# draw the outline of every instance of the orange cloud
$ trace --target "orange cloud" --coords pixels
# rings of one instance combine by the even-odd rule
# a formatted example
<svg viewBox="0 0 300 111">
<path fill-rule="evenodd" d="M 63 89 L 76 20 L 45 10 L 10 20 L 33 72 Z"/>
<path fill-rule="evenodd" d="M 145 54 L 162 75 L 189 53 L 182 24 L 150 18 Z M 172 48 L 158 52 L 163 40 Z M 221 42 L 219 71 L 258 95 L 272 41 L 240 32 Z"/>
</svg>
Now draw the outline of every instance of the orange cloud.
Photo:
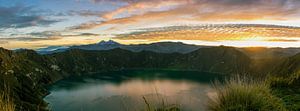
<svg viewBox="0 0 300 111">
<path fill-rule="evenodd" d="M 180 26 L 176 27 L 172 27 L 161 29 L 155 29 L 147 30 L 143 32 L 126 34 L 121 34 L 116 38 L 123 40 L 151 40 L 155 41 L 162 40 L 191 40 L 214 41 L 222 41 L 226 40 L 241 41 L 270 41 L 277 42 L 275 41 L 289 42 L 293 42 L 300 41 L 300 28 L 296 27 L 275 26 L 271 25 L 251 25 L 253 24 L 246 25 L 242 25 L 235 24 L 231 25 L 214 25 L 191 27 L 186 26 L 184 27 Z"/>
<path fill-rule="evenodd" d="M 298 20 L 300 13 L 300 2 L 295 0 L 289 0 L 285 1 L 279 0 L 227 0 L 136 0 L 122 0 L 127 2 L 128 5 L 102 15 L 106 20 L 102 22 L 97 22 L 88 23 L 73 27 L 73 29 L 91 29 L 96 28 L 107 25 L 115 25 L 110 29 L 116 29 L 125 28 L 129 26 L 146 26 L 151 23 L 160 25 L 166 22 L 175 24 L 186 21 L 203 22 L 211 23 L 220 22 L 250 21 L 261 20 L 283 21 L 288 20 Z M 176 7 L 164 10 L 150 10 L 153 9 L 157 9 L 162 8 L 175 5 Z M 128 16 L 123 17 L 113 18 L 124 13 L 129 13 Z"/>
<path fill-rule="evenodd" d="M 154 0 L 151 0 L 147 1 L 143 1 L 132 3 L 126 6 L 119 8 L 118 9 L 107 13 L 101 16 L 104 18 L 108 20 L 110 20 L 114 18 L 115 16 L 126 12 L 127 13 L 139 12 L 142 13 L 150 10 L 162 8 L 170 6 L 176 6 L 186 4 L 190 2 L 192 0 L 158 0 L 152 1 Z"/>
</svg>

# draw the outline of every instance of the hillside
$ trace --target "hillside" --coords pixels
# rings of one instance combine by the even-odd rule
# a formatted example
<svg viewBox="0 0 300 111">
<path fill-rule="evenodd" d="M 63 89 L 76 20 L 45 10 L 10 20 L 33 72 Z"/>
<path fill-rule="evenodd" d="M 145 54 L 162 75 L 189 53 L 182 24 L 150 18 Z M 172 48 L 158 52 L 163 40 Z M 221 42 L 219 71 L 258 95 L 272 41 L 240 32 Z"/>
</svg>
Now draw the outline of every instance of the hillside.
<svg viewBox="0 0 300 111">
<path fill-rule="evenodd" d="M 276 69 L 275 69 L 273 73 L 279 74 L 283 75 L 281 74 L 287 74 L 296 73 L 300 71 L 300 53 L 297 54 L 293 56 L 289 57 L 279 64 Z"/>
<path fill-rule="evenodd" d="M 244 53 L 251 58 L 252 62 L 251 64 L 251 68 L 255 74 L 256 73 L 258 75 L 263 75 L 272 73 L 276 73 L 278 72 L 274 72 L 280 64 L 281 63 L 287 59 L 287 58 L 292 56 L 298 53 L 300 53 L 300 49 L 298 48 L 273 48 L 255 47 L 249 47 L 247 48 L 238 48 L 240 51 Z"/>
<path fill-rule="evenodd" d="M 214 47 L 208 48 L 202 48 L 186 54 L 176 53 L 159 53 L 147 51 L 135 52 L 130 51 L 118 48 L 110 50 L 100 51 L 96 51 L 73 49 L 63 52 L 46 55 L 40 55 L 32 50 L 22 50 L 12 51 L 1 48 L 0 51 L 0 75 L 1 87 L 2 91 L 4 84 L 11 89 L 12 95 L 19 109 L 34 110 L 38 109 L 41 110 L 47 110 L 46 108 L 47 104 L 42 99 L 47 93 L 45 86 L 63 78 L 75 75 L 79 75 L 104 71 L 108 71 L 130 69 L 166 69 L 189 70 L 193 70 L 215 72 L 224 74 L 237 73 L 242 73 L 249 69 L 250 59 L 242 53 L 234 48 L 228 47 Z"/>
<path fill-rule="evenodd" d="M 9 88 L 12 93 L 10 93 L 13 97 L 14 101 L 19 101 L 17 102 L 18 110 L 22 108 L 30 110 L 37 109 L 40 107 L 40 110 L 43 110 L 43 107 L 47 106 L 42 99 L 47 92 L 41 87 L 45 84 L 50 83 L 56 79 L 59 79 L 58 73 L 50 68 L 51 63 L 52 63 L 50 58 L 42 56 L 31 50 L 22 50 L 15 52 L 0 48 L 0 89 L 3 90 L 5 86 Z"/>
<path fill-rule="evenodd" d="M 160 69 L 174 69 L 206 71 L 212 72 L 223 73 L 227 74 L 230 73 L 241 73 L 247 71 L 250 63 L 250 59 L 247 56 L 233 48 L 227 47 L 215 47 L 213 48 L 202 48 L 187 54 L 173 53 L 157 53 L 148 51 L 134 52 L 118 48 L 116 49 L 105 51 L 93 51 L 74 49 L 61 53 L 56 53 L 48 56 L 50 56 L 55 59 L 59 66 L 63 69 L 68 73 L 80 74 L 90 72 L 96 72 L 108 70 L 135 69 L 143 68 Z"/>
<path fill-rule="evenodd" d="M 92 50 L 99 50 L 97 51 L 104 50 L 109 50 L 117 48 L 119 48 L 127 50 L 134 52 L 149 51 L 159 53 L 188 53 L 196 50 L 202 47 L 206 47 L 205 46 L 201 46 L 185 44 L 180 42 L 162 42 L 147 44 L 129 45 L 121 44 L 112 40 L 108 40 L 110 41 L 100 41 L 99 43 L 84 45 L 80 45 L 67 47 L 63 46 L 52 46 L 44 48 L 38 49 L 36 51 L 41 54 L 51 54 L 59 52 L 63 52 L 72 49 Z"/>
</svg>

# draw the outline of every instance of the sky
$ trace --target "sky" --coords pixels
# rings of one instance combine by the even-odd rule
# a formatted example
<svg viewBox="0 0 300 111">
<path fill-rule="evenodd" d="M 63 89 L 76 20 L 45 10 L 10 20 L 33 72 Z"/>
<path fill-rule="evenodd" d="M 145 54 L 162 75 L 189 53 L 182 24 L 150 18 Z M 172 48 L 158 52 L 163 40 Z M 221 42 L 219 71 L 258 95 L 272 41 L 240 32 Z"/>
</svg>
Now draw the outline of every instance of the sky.
<svg viewBox="0 0 300 111">
<path fill-rule="evenodd" d="M 102 40 L 107 40 L 111 39 L 126 44 L 136 44 L 166 41 L 182 42 L 192 44 L 216 46 L 221 45 L 241 47 L 300 47 L 300 0 L 0 0 L 0 46 L 8 49 L 27 48 L 33 49 L 51 46 L 66 46 L 97 43 Z"/>
</svg>

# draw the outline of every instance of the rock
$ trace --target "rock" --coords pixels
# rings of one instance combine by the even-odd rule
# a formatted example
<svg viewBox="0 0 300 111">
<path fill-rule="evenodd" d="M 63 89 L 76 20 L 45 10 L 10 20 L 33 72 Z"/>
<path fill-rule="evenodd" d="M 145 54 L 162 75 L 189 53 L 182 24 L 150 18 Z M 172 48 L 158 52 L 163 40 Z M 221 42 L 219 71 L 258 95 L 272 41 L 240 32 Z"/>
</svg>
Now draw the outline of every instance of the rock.
<svg viewBox="0 0 300 111">
<path fill-rule="evenodd" d="M 60 71 L 61 70 L 59 66 L 55 65 L 51 65 L 51 69 L 55 71 Z"/>
</svg>

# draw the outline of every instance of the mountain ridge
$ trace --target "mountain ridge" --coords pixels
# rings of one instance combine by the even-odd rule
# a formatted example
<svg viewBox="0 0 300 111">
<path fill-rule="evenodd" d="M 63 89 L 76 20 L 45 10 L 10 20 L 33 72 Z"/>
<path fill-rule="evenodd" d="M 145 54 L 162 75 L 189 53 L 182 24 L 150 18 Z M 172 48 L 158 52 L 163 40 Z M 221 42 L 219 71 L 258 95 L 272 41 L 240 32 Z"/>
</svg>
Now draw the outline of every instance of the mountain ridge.
<svg viewBox="0 0 300 111">
<path fill-rule="evenodd" d="M 144 50 L 149 51 L 151 51 L 161 53 L 171 53 L 175 52 L 182 53 L 188 53 L 205 46 L 201 46 L 185 44 L 180 42 L 161 42 L 146 44 L 131 45 L 127 45 L 121 44 L 112 40 L 106 41 L 104 41 L 104 40 L 94 44 L 82 45 L 71 46 L 66 48 L 62 46 L 57 46 L 53 48 L 51 48 L 52 47 L 37 49 L 37 52 L 41 54 L 50 54 L 54 53 L 61 52 L 71 49 L 75 49 L 92 50 L 108 50 L 116 48 L 120 48 L 128 50 L 135 52 L 139 52 Z M 62 47 L 63 48 L 58 48 L 58 47 Z M 49 50 L 45 50 L 43 49 L 47 49 Z M 47 48 L 50 48 L 50 51 L 49 49 Z"/>
<path fill-rule="evenodd" d="M 16 105 L 29 110 L 34 110 L 38 109 L 42 110 L 47 110 L 47 103 L 43 102 L 43 98 L 48 92 L 44 87 L 64 78 L 72 76 L 77 76 L 105 71 L 115 71 L 129 69 L 141 69 L 145 68 L 154 69 L 170 69 L 189 70 L 193 70 L 227 74 L 243 74 L 252 72 L 251 65 L 254 61 L 248 55 L 236 48 L 232 47 L 218 46 L 220 47 L 203 47 L 188 53 L 179 53 L 175 52 L 171 53 L 159 53 L 145 50 L 139 52 L 135 52 L 121 48 L 116 48 L 108 50 L 92 50 L 72 49 L 51 54 L 42 55 L 33 50 L 28 50 L 26 49 L 15 51 L 0 48 L 0 81 L 5 81 L 0 83 L 1 85 L 0 89 L 3 89 L 4 84 L 12 88 L 13 96 L 16 101 L 20 101 Z M 295 67 L 295 70 L 298 70 L 300 61 L 300 53 L 296 55 L 283 60 L 282 64 L 277 66 L 279 72 L 286 73 L 291 73 L 290 68 L 284 71 L 284 67 Z M 270 68 L 265 70 L 273 71 L 274 69 Z"/>
<path fill-rule="evenodd" d="M 147 44 L 139 44 L 131 45 L 133 44 L 128 45 L 122 44 L 112 40 L 105 41 L 103 40 L 99 42 L 94 44 L 81 45 L 69 46 L 49 46 L 51 47 L 37 49 L 36 51 L 41 54 L 50 54 L 59 52 L 63 52 L 70 49 L 74 49 L 93 50 L 108 50 L 116 48 L 120 48 L 128 50 L 135 52 L 139 52 L 144 50 L 149 51 L 160 53 L 171 53 L 176 52 L 185 54 L 196 50 L 200 48 L 211 47 L 218 47 L 216 46 L 207 46 L 197 45 L 187 44 L 180 42 L 159 42 Z M 243 48 L 236 48 L 250 57 L 254 59 L 275 58 L 289 57 L 294 55 L 298 53 L 300 53 L 300 48 L 274 48 L 254 47 L 247 47 Z"/>
</svg>

